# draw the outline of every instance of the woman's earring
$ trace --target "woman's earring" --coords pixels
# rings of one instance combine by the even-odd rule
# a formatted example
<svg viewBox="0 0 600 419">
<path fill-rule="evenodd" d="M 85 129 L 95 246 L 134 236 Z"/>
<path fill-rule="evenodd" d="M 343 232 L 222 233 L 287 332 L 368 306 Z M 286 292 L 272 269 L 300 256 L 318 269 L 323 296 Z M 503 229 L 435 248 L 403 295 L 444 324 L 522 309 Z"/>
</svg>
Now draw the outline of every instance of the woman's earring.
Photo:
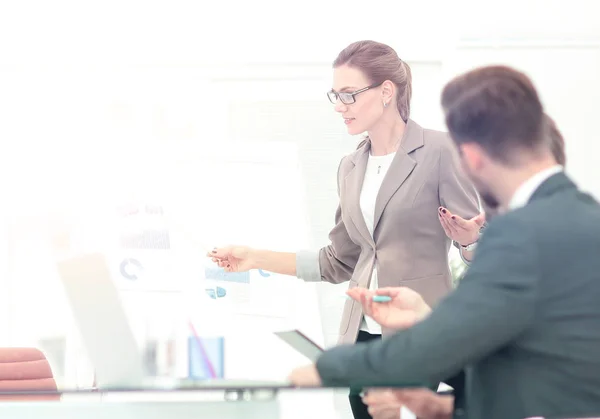
<svg viewBox="0 0 600 419">
<path fill-rule="evenodd" d="M 387 104 L 388 105 L 384 100 L 383 104 L 384 108 L 387 108 Z"/>
</svg>

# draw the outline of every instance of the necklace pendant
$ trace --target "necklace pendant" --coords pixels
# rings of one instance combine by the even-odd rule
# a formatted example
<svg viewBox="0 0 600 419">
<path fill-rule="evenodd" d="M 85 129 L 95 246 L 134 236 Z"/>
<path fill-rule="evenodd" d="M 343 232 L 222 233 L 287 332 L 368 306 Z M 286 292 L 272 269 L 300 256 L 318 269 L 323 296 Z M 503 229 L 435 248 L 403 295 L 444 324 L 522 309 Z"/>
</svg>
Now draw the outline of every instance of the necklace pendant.
<svg viewBox="0 0 600 419">
<path fill-rule="evenodd" d="M 378 174 L 380 174 L 381 166 L 378 166 L 377 173 Z"/>
</svg>

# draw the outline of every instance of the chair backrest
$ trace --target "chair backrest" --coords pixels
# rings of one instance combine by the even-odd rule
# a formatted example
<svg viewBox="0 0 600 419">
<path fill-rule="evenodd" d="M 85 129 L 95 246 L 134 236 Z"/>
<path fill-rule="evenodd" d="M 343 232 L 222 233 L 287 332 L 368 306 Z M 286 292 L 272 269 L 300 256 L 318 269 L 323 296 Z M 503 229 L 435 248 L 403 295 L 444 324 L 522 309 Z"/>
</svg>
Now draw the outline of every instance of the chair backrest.
<svg viewBox="0 0 600 419">
<path fill-rule="evenodd" d="M 0 401 L 33 400 L 59 400 L 61 395 L 57 393 L 57 386 L 50 365 L 45 356 L 41 351 L 35 348 L 0 348 L 0 392 L 22 391 L 43 392 L 56 392 L 56 394 L 3 395 L 0 395 Z"/>
</svg>

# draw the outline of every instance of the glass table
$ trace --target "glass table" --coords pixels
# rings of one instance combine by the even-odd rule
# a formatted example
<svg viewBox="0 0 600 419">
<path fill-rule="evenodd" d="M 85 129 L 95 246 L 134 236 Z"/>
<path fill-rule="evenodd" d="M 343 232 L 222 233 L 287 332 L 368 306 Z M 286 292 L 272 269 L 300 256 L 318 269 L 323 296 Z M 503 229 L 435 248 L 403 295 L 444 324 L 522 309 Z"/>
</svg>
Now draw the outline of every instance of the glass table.
<svg viewBox="0 0 600 419">
<path fill-rule="evenodd" d="M 347 404 L 348 389 L 317 388 L 313 389 L 297 389 L 286 386 L 234 383 L 224 383 L 211 386 L 188 388 L 137 388 L 102 390 L 96 389 L 60 391 L 60 401 L 20 401 L 0 403 L 0 417 L 9 417 L 13 419 L 45 418 L 50 419 L 119 419 L 123 418 L 166 419 L 178 418 L 261 419 L 274 418 L 299 419 L 309 417 L 316 419 L 345 419 L 351 417 Z M 48 392 L 11 393 L 3 392 L 0 396 L 4 398 L 26 394 L 31 397 L 48 395 Z"/>
</svg>

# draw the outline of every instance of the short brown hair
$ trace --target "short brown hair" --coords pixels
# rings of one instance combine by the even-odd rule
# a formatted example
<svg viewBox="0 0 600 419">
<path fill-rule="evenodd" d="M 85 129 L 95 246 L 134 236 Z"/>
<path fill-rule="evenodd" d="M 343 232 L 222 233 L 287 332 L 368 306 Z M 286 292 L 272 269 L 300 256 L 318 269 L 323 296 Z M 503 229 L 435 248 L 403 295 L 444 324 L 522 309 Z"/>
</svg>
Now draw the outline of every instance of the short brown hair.
<svg viewBox="0 0 600 419">
<path fill-rule="evenodd" d="M 546 121 L 546 125 L 547 135 L 550 142 L 550 148 L 553 155 L 558 164 L 565 166 L 566 164 L 566 156 L 564 139 L 560 131 L 556 125 L 554 120 L 550 116 L 546 115 L 545 117 Z"/>
<path fill-rule="evenodd" d="M 352 43 L 339 53 L 333 64 L 334 68 L 344 65 L 361 70 L 373 84 L 378 83 L 382 83 L 387 80 L 395 84 L 397 91 L 397 106 L 401 117 L 406 122 L 410 115 L 410 105 L 412 93 L 412 77 L 409 65 L 400 59 L 395 50 L 386 44 L 368 40 Z"/>
<path fill-rule="evenodd" d="M 448 83 L 443 90 L 441 100 L 449 133 L 457 144 L 472 142 L 479 144 L 491 157 L 511 165 L 520 151 L 527 150 L 535 152 L 546 143 L 545 117 L 543 107 L 533 84 L 525 74 L 505 66 L 489 66 L 476 69 L 459 76 Z"/>
</svg>

